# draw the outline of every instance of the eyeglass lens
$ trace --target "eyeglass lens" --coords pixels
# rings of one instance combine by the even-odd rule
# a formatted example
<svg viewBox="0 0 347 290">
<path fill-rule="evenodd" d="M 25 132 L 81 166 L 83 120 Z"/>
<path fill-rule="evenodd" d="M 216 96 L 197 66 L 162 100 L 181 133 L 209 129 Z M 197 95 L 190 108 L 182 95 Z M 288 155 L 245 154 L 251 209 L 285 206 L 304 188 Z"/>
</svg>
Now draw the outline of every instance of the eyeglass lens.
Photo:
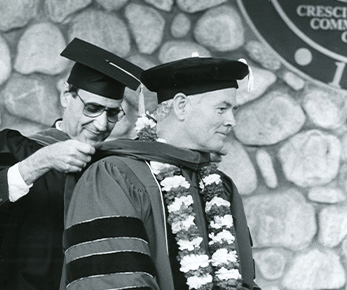
<svg viewBox="0 0 347 290">
<path fill-rule="evenodd" d="M 122 108 L 121 107 L 117 108 L 105 108 L 104 106 L 92 103 L 86 103 L 83 112 L 86 116 L 94 118 L 94 117 L 98 117 L 100 115 L 105 111 L 107 112 L 107 118 L 109 122 L 116 122 L 120 120 L 125 114 Z"/>
<path fill-rule="evenodd" d="M 83 114 L 89 117 L 94 118 L 98 117 L 99 116 L 105 111 L 107 112 L 107 117 L 108 121 L 114 123 L 120 120 L 125 114 L 125 113 L 122 107 L 111 108 L 107 108 L 101 105 L 94 103 L 87 103 L 77 94 L 76 94 L 82 102 L 84 105 Z"/>
</svg>

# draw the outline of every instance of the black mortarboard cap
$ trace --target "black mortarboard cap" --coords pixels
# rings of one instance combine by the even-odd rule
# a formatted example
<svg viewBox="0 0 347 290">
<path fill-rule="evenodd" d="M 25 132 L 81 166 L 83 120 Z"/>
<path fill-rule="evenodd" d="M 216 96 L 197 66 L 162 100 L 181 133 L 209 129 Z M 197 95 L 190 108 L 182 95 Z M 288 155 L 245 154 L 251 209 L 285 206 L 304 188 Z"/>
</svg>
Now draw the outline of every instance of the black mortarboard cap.
<svg viewBox="0 0 347 290">
<path fill-rule="evenodd" d="M 249 72 L 248 65 L 240 61 L 231 60 L 220 58 L 192 57 L 174 61 L 156 66 L 142 72 L 141 77 L 141 82 L 151 91 L 157 92 L 158 99 L 158 103 L 173 98 L 177 93 L 181 92 L 187 95 L 192 95 L 227 88 L 238 88 L 237 80 L 243 79 Z"/>
<path fill-rule="evenodd" d="M 67 82 L 74 85 L 79 88 L 104 97 L 112 99 L 122 99 L 124 94 L 125 87 L 135 90 L 140 86 L 140 77 L 143 70 L 139 67 L 112 53 L 85 41 L 77 38 L 74 38 L 68 45 L 60 55 L 76 62 L 71 71 Z"/>
</svg>

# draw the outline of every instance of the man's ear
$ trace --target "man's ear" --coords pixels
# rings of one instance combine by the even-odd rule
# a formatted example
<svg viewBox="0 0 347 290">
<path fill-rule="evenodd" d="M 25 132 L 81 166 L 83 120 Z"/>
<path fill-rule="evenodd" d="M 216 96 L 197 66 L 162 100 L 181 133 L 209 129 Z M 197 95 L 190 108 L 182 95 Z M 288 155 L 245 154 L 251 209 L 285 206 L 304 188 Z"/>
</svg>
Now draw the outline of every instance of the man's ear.
<svg viewBox="0 0 347 290">
<path fill-rule="evenodd" d="M 68 90 L 69 90 L 69 86 L 67 82 L 65 82 L 62 91 L 61 89 L 60 98 L 60 102 L 63 108 L 67 108 L 66 107 L 68 103 L 68 99 L 71 94 Z"/>
<path fill-rule="evenodd" d="M 173 108 L 176 115 L 179 120 L 184 120 L 186 112 L 186 107 L 188 100 L 186 95 L 182 93 L 177 93 L 173 99 Z"/>
<path fill-rule="evenodd" d="M 72 94 L 73 93 L 69 92 L 70 86 L 67 82 L 64 82 L 64 84 L 63 88 L 60 93 L 60 103 L 64 109 L 65 108 L 66 108 L 69 102 L 69 100 L 72 96 Z"/>
<path fill-rule="evenodd" d="M 64 91 L 63 90 L 60 94 L 60 102 L 63 108 L 66 108 L 68 103 L 68 99 L 70 92 Z"/>
</svg>

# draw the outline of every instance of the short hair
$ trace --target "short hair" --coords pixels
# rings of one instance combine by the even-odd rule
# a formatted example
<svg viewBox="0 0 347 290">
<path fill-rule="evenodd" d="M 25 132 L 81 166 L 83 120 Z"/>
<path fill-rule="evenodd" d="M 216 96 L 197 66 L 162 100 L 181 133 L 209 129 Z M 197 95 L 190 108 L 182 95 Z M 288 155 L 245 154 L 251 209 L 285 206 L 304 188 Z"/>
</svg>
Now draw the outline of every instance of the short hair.
<svg viewBox="0 0 347 290">
<path fill-rule="evenodd" d="M 162 120 L 167 117 L 172 110 L 173 108 L 173 99 L 171 99 L 161 102 L 153 113 L 155 119 L 158 121 Z M 200 95 L 202 94 L 195 94 L 197 95 L 192 95 L 186 96 L 187 99 L 192 100 L 193 100 L 195 104 L 197 104 L 201 102 L 201 98 Z"/>
<path fill-rule="evenodd" d="M 165 119 L 169 114 L 172 110 L 173 106 L 173 99 L 168 99 L 170 100 L 164 101 L 159 104 L 155 111 L 153 112 L 154 118 L 158 121 Z"/>
<path fill-rule="evenodd" d="M 67 84 L 68 86 L 66 91 L 64 92 L 72 93 L 75 98 L 75 94 L 77 94 L 79 89 L 78 87 L 72 84 L 67 82 Z"/>
</svg>

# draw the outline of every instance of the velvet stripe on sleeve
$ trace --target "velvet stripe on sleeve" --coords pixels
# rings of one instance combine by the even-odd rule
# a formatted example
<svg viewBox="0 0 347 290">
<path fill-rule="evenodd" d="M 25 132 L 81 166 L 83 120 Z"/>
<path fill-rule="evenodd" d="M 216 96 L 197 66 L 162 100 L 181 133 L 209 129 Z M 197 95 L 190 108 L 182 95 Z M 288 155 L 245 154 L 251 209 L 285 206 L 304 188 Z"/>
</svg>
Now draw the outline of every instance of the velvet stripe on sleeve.
<svg viewBox="0 0 347 290">
<path fill-rule="evenodd" d="M 64 234 L 64 244 L 66 264 L 66 278 L 65 282 L 67 290 L 88 289 L 159 289 L 156 280 L 156 272 L 148 244 L 148 239 L 144 224 L 144 219 L 138 209 L 151 206 L 145 193 L 140 187 L 128 182 L 121 170 L 122 166 L 117 166 L 102 161 L 89 168 L 88 172 L 81 177 L 74 191 L 67 216 L 66 227 Z"/>
</svg>

